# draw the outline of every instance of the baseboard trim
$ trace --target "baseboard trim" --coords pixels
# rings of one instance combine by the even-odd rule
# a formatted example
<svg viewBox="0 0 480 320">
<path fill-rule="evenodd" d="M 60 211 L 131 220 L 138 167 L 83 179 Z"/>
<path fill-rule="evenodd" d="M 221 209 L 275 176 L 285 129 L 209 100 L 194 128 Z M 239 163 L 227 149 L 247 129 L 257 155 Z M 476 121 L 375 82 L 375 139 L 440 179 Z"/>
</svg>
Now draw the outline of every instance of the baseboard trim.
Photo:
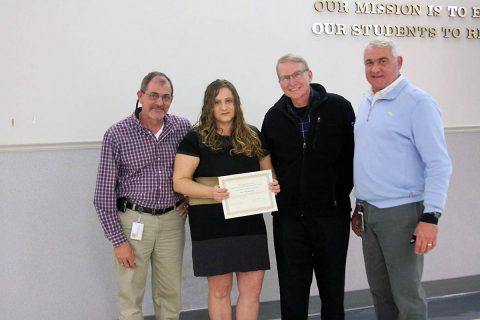
<svg viewBox="0 0 480 320">
<path fill-rule="evenodd" d="M 100 141 L 79 141 L 77 142 L 53 143 L 24 144 L 8 145 L 0 145 L 0 152 L 20 152 L 43 151 L 69 150 L 79 150 L 100 149 L 102 142 Z"/>
<path fill-rule="evenodd" d="M 480 292 L 480 275 L 475 275 L 466 277 L 438 280 L 422 282 L 429 298 L 465 293 Z M 368 289 L 350 291 L 345 293 L 345 310 L 364 308 L 372 306 L 372 299 Z M 267 301 L 261 303 L 260 310 L 259 320 L 263 320 L 280 319 L 280 305 L 279 301 Z M 197 310 L 188 310 L 181 313 L 180 320 L 208 320 L 208 309 L 199 309 Z M 310 301 L 309 310 L 311 314 L 318 314 L 320 309 L 320 300 L 318 296 L 311 296 Z M 155 316 L 147 316 L 144 320 L 154 320 Z"/>
<path fill-rule="evenodd" d="M 471 133 L 480 132 L 480 126 L 452 126 L 448 127 L 445 127 L 444 130 L 446 134 L 453 133 Z"/>
</svg>

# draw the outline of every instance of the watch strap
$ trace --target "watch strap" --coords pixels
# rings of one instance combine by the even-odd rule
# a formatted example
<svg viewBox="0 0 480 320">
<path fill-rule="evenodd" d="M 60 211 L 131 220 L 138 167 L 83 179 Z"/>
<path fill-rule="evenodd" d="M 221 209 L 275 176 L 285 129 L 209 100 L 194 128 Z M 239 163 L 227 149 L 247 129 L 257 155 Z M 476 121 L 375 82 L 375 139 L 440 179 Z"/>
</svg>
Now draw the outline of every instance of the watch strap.
<svg viewBox="0 0 480 320">
<path fill-rule="evenodd" d="M 441 213 L 437 212 L 425 212 L 427 213 L 423 213 L 420 219 L 421 222 L 424 222 L 434 224 L 438 224 L 438 221 L 441 215 Z"/>
</svg>

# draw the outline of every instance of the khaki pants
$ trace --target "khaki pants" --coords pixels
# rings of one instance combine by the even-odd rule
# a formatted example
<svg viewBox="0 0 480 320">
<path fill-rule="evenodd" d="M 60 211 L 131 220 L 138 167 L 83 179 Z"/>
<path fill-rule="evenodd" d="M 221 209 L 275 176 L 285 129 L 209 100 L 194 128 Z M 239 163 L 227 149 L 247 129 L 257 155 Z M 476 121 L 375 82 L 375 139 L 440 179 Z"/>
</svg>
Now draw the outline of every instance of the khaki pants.
<svg viewBox="0 0 480 320">
<path fill-rule="evenodd" d="M 144 224 L 144 228 L 142 240 L 128 240 L 134 251 L 136 268 L 132 269 L 122 267 L 115 258 L 116 268 L 118 296 L 119 320 L 143 320 L 142 305 L 145 290 L 149 261 L 152 267 L 152 296 L 157 320 L 171 320 L 179 318 L 181 307 L 181 292 L 182 262 L 185 239 L 185 219 L 180 217 L 177 212 L 173 210 L 163 215 L 154 216 L 149 214 L 142 214 L 128 209 L 125 213 L 118 213 L 125 234 L 130 238 L 132 223 L 139 220 Z"/>
</svg>

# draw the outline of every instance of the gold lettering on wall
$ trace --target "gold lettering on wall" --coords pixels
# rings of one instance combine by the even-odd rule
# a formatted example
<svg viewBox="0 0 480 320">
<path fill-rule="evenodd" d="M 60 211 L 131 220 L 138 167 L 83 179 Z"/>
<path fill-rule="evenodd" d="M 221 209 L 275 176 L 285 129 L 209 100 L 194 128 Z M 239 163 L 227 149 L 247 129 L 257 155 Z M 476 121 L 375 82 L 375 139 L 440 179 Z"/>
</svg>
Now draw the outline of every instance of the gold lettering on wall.
<svg viewBox="0 0 480 320">
<path fill-rule="evenodd" d="M 467 34 L 467 39 L 480 39 L 480 29 L 476 28 L 466 28 Z"/>
<path fill-rule="evenodd" d="M 321 12 L 333 12 L 348 13 L 348 2 L 346 1 L 315 1 L 314 6 L 315 10 Z"/>
<path fill-rule="evenodd" d="M 322 23 L 314 23 L 312 27 L 312 32 L 317 35 L 323 34 L 330 35 L 346 35 L 346 25 L 342 24 Z"/>
<path fill-rule="evenodd" d="M 472 17 L 475 18 L 480 18 L 480 7 L 473 7 L 472 10 Z"/>
<path fill-rule="evenodd" d="M 452 6 L 448 6 L 447 9 L 448 12 L 450 17 L 465 17 L 467 13 L 467 11 L 465 7 Z"/>
<path fill-rule="evenodd" d="M 368 15 L 385 15 L 412 16 L 412 17 L 424 15 L 433 21 L 441 17 L 447 18 L 451 21 L 464 21 L 469 18 L 475 19 L 480 18 L 480 7 L 469 7 L 452 5 L 446 6 L 430 4 L 418 4 L 413 1 L 409 3 L 385 2 L 370 2 L 356 1 L 352 2 L 337 0 L 314 0 L 314 9 L 320 14 L 330 14 L 334 13 Z M 320 22 L 313 23 L 311 29 L 312 33 L 316 35 L 333 36 L 344 36 L 348 34 L 355 36 L 409 37 L 432 38 L 440 36 L 446 39 L 456 39 L 463 36 L 467 39 L 480 39 L 480 28 L 467 26 L 463 23 L 459 27 L 452 26 L 412 25 L 388 25 L 372 23 L 374 19 L 369 19 L 367 24 L 359 24 L 347 25 L 342 23 Z"/>
<path fill-rule="evenodd" d="M 404 26 L 386 25 L 354 24 L 351 28 L 351 34 L 354 36 L 374 36 L 397 37 L 426 37 L 431 38 L 435 37 L 437 33 L 437 29 L 435 27 L 423 26 Z"/>
<path fill-rule="evenodd" d="M 364 2 L 365 3 L 355 2 L 355 13 L 370 14 L 385 14 L 406 15 L 419 16 L 421 13 L 421 6 L 417 4 L 406 4 L 386 3 Z"/>
<path fill-rule="evenodd" d="M 435 5 L 428 5 L 427 8 L 428 11 L 427 16 L 441 16 L 442 7 L 438 5 L 434 6 Z"/>
<path fill-rule="evenodd" d="M 443 35 L 443 37 L 446 38 L 459 38 L 461 35 L 461 30 L 458 28 L 447 27 L 443 27 L 441 28 Z"/>
</svg>

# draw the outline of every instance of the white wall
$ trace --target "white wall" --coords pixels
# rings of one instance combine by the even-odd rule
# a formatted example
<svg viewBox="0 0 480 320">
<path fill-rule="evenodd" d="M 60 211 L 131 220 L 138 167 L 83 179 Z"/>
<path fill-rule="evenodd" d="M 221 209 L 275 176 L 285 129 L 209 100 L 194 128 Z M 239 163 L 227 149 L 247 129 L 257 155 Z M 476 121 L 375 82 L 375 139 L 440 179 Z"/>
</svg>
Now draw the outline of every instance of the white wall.
<svg viewBox="0 0 480 320">
<path fill-rule="evenodd" d="M 172 77 L 175 88 L 175 98 L 171 111 L 195 121 L 199 112 L 203 93 L 208 83 L 217 78 L 227 78 L 236 85 L 242 98 L 247 120 L 260 127 L 264 113 L 281 94 L 274 71 L 276 59 L 284 53 L 295 52 L 305 56 L 311 65 L 315 80 L 325 85 L 328 90 L 341 94 L 356 104 L 367 87 L 363 74 L 362 57 L 363 45 L 371 38 L 364 36 L 333 36 L 312 34 L 311 28 L 314 23 L 342 23 L 349 27 L 354 24 L 427 25 L 439 29 L 443 26 L 460 27 L 464 34 L 458 39 L 444 39 L 440 33 L 434 38 L 397 38 L 401 52 L 405 57 L 404 73 L 437 99 L 443 109 L 447 126 L 479 125 L 480 121 L 480 90 L 476 90 L 480 79 L 480 39 L 470 40 L 465 39 L 465 26 L 479 28 L 480 18 L 471 18 L 471 7 L 480 5 L 474 0 L 462 1 L 461 5 L 469 10 L 466 18 L 449 17 L 445 8 L 449 5 L 460 5 L 455 1 L 414 1 L 423 7 L 421 16 L 316 12 L 314 8 L 315 1 L 273 0 L 222 1 L 218 0 L 186 1 L 147 0 L 143 1 L 113 0 L 95 0 L 73 1 L 53 0 L 37 1 L 1 0 L 0 5 L 0 19 L 3 28 L 0 33 L 1 59 L 0 96 L 2 103 L 0 110 L 0 145 L 100 140 L 107 127 L 132 112 L 141 78 L 151 70 L 162 70 Z M 443 7 L 442 17 L 427 17 L 427 5 L 434 3 Z M 400 4 L 411 4 L 413 1 L 395 1 Z M 349 1 L 349 6 L 354 12 L 354 1 Z"/>
</svg>

